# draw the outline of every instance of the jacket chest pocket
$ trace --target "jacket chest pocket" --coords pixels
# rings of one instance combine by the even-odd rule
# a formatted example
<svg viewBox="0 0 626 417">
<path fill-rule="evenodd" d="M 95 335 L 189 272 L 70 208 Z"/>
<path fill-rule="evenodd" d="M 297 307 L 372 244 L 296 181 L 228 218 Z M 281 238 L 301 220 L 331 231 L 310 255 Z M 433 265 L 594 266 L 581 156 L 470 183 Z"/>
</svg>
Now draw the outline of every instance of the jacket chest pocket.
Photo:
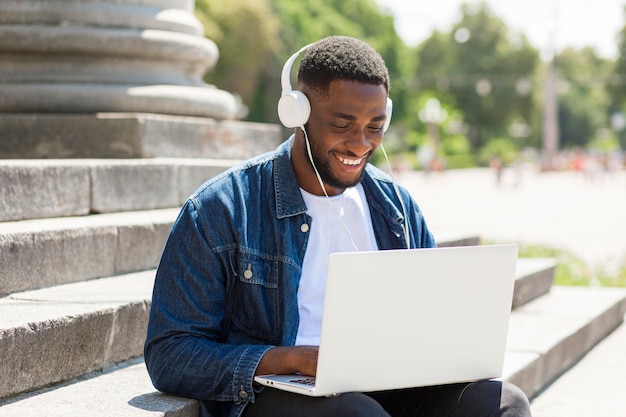
<svg viewBox="0 0 626 417">
<path fill-rule="evenodd" d="M 280 305 L 279 276 L 279 265 L 278 261 L 263 258 L 253 255 L 239 253 L 237 258 L 232 260 L 234 276 L 232 291 L 229 301 L 229 308 L 232 322 L 240 331 L 262 343 L 278 343 L 280 339 Z"/>
</svg>

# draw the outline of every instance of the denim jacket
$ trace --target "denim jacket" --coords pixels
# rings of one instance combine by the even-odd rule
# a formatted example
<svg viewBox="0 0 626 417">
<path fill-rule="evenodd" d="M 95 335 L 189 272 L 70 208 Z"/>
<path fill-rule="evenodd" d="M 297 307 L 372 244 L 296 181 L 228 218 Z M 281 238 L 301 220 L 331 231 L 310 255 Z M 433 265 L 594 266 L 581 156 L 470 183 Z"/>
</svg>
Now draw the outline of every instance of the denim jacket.
<svg viewBox="0 0 626 417">
<path fill-rule="evenodd" d="M 145 351 L 145 361 L 153 384 L 161 391 L 175 395 L 198 399 L 203 416 L 235 417 L 241 415 L 246 404 L 254 401 L 258 388 L 253 386 L 254 372 L 263 354 L 274 345 L 294 345 L 299 322 L 297 292 L 312 219 L 307 214 L 291 162 L 293 136 L 274 151 L 244 163 L 206 182 L 188 199 L 177 218 L 163 252 L 155 281 Z M 362 180 L 379 249 L 406 248 L 403 228 L 404 216 L 392 183 L 387 175 L 370 164 Z M 400 188 L 409 221 L 411 247 L 434 247 L 435 243 L 417 206 L 406 191 Z"/>
</svg>

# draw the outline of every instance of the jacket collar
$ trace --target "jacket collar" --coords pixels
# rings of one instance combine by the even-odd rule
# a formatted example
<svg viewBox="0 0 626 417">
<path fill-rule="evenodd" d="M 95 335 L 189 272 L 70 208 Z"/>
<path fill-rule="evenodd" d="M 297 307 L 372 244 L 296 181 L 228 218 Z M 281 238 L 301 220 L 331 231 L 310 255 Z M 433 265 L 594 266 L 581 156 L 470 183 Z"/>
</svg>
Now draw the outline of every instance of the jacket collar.
<svg viewBox="0 0 626 417">
<path fill-rule="evenodd" d="M 295 135 L 292 135 L 289 139 L 281 144 L 276 150 L 274 154 L 274 187 L 276 199 L 276 212 L 279 219 L 292 216 L 306 212 L 307 208 L 301 193 L 296 177 L 291 160 L 291 150 Z"/>
</svg>

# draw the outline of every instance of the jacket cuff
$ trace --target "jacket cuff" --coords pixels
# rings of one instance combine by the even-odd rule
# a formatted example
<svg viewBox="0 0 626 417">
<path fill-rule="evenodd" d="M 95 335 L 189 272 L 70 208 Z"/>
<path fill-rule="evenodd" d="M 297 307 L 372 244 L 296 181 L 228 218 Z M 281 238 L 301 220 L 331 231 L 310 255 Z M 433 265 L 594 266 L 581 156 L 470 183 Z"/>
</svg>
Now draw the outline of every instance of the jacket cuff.
<svg viewBox="0 0 626 417">
<path fill-rule="evenodd" d="M 236 404 L 244 402 L 254 402 L 255 398 L 256 392 L 253 386 L 255 372 L 261 359 L 266 352 L 275 346 L 263 345 L 251 345 L 242 354 L 234 370 L 232 392 L 233 397 Z"/>
</svg>

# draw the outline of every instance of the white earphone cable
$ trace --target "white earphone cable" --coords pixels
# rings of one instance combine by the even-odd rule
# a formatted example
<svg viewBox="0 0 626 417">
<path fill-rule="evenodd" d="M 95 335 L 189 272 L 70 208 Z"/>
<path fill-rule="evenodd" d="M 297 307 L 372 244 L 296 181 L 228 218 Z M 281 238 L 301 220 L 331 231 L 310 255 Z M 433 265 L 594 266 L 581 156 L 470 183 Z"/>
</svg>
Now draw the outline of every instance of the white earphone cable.
<svg viewBox="0 0 626 417">
<path fill-rule="evenodd" d="M 407 249 L 410 249 L 410 237 L 408 223 L 408 218 L 405 206 L 398 188 L 387 153 L 386 152 L 383 145 L 380 146 L 386 161 L 392 181 L 393 187 L 401 206 L 404 217 L 404 237 Z M 325 186 L 317 169 L 313 160 L 312 154 L 307 132 L 304 126 L 300 126 L 304 134 L 306 147 L 308 156 L 314 170 L 317 179 L 328 202 L 335 213 L 339 214 L 331 199 L 327 193 Z M 355 250 L 358 251 L 358 248 L 351 235 L 348 229 L 339 216 L 340 222 Z"/>
<path fill-rule="evenodd" d="M 398 197 L 402 210 L 404 217 L 404 235 L 407 249 L 410 249 L 410 239 L 407 214 L 405 206 L 398 188 L 389 159 L 382 143 L 381 143 L 380 147 L 382 151 L 385 158 L 392 181 L 393 187 L 397 197 Z"/>
<path fill-rule="evenodd" d="M 359 250 L 347 227 L 344 223 L 342 219 L 340 214 L 334 205 L 327 192 L 325 186 L 317 169 L 313 160 L 312 154 L 308 137 L 308 135 L 304 126 L 300 126 L 304 134 L 305 138 L 305 142 L 309 159 L 312 165 L 318 181 L 322 189 L 324 194 L 332 209 L 337 215 L 340 222 L 352 245 L 354 249 L 357 253 Z"/>
</svg>

